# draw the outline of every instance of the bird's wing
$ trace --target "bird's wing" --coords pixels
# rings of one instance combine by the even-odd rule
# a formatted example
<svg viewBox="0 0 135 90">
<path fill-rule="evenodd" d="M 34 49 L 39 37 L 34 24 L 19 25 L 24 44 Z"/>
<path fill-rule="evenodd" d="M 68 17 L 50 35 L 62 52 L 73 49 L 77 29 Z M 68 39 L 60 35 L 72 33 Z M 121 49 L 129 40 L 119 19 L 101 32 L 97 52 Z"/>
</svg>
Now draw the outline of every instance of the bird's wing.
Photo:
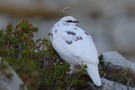
<svg viewBox="0 0 135 90">
<path fill-rule="evenodd" d="M 80 28 L 76 27 L 58 27 L 60 28 L 55 28 L 55 30 L 53 30 L 53 33 L 55 33 L 54 37 L 56 34 L 57 38 L 58 40 L 59 38 L 59 43 L 63 45 L 61 46 L 68 52 L 72 55 L 79 58 L 80 60 L 84 60 L 81 62 L 88 63 L 92 63 L 97 64 L 98 62 L 98 55 L 97 50 L 90 35 L 91 34 L 89 34 Z"/>
</svg>

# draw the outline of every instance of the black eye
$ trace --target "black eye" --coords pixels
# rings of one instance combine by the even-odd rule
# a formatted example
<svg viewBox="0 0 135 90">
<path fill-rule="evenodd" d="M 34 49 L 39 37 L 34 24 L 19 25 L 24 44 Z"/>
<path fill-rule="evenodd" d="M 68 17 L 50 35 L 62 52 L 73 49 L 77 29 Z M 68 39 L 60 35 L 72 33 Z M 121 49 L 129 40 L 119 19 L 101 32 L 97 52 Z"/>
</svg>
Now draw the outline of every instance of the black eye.
<svg viewBox="0 0 135 90">
<path fill-rule="evenodd" d="M 74 21 L 70 20 L 65 21 L 71 23 Z"/>
</svg>

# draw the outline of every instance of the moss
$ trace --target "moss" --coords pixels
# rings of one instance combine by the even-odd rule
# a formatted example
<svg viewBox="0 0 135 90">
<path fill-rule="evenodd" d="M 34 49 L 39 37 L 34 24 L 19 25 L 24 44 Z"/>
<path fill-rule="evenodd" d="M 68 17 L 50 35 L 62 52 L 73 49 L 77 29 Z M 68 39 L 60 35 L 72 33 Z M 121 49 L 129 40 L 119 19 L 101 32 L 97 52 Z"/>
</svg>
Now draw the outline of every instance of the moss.
<svg viewBox="0 0 135 90">
<path fill-rule="evenodd" d="M 25 85 L 24 84 L 20 84 L 21 89 L 23 90 L 25 87 Z"/>
<path fill-rule="evenodd" d="M 4 47 L 0 48 L 0 56 L 5 57 L 6 57 L 8 52 L 6 48 L 7 47 Z"/>
<path fill-rule="evenodd" d="M 0 60 L 0 71 L 4 71 L 5 72 L 8 68 L 8 67 L 3 60 L 4 59 Z"/>
<path fill-rule="evenodd" d="M 103 60 L 103 55 L 102 54 L 98 57 L 100 59 L 98 60 Z"/>
<path fill-rule="evenodd" d="M 13 74 L 11 73 L 7 73 L 6 76 L 9 80 L 10 79 L 13 77 Z"/>
</svg>

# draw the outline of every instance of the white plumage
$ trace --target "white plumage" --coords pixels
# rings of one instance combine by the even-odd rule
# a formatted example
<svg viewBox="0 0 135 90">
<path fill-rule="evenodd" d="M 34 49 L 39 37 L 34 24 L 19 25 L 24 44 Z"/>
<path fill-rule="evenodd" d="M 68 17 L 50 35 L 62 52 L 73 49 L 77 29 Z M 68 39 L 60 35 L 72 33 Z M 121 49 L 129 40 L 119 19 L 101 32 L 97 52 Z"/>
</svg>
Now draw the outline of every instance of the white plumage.
<svg viewBox="0 0 135 90">
<path fill-rule="evenodd" d="M 76 26 L 77 25 L 75 24 L 79 22 L 74 18 L 71 16 L 66 16 L 61 19 L 55 24 L 50 33 L 50 39 L 53 47 L 57 52 L 63 60 L 70 64 L 70 69 L 71 69 L 70 73 L 73 73 L 75 65 L 82 65 L 86 64 L 87 66 L 87 70 L 88 74 L 91 78 L 95 85 L 100 86 L 101 86 L 101 80 L 99 75 L 98 64 L 99 62 L 98 57 L 98 53 L 96 48 L 90 35 L 86 32 L 80 28 Z"/>
</svg>

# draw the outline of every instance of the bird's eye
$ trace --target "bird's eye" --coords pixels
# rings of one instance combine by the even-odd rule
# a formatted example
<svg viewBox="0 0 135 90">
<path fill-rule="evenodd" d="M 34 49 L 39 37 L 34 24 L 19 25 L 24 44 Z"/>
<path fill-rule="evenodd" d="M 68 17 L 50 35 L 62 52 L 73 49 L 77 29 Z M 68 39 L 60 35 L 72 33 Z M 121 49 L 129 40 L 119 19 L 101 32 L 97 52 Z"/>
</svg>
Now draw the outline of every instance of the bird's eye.
<svg viewBox="0 0 135 90">
<path fill-rule="evenodd" d="M 65 21 L 71 23 L 74 21 L 70 20 Z"/>
<path fill-rule="evenodd" d="M 68 20 L 65 22 L 72 23 L 79 23 L 79 21 L 76 21 Z"/>
</svg>

